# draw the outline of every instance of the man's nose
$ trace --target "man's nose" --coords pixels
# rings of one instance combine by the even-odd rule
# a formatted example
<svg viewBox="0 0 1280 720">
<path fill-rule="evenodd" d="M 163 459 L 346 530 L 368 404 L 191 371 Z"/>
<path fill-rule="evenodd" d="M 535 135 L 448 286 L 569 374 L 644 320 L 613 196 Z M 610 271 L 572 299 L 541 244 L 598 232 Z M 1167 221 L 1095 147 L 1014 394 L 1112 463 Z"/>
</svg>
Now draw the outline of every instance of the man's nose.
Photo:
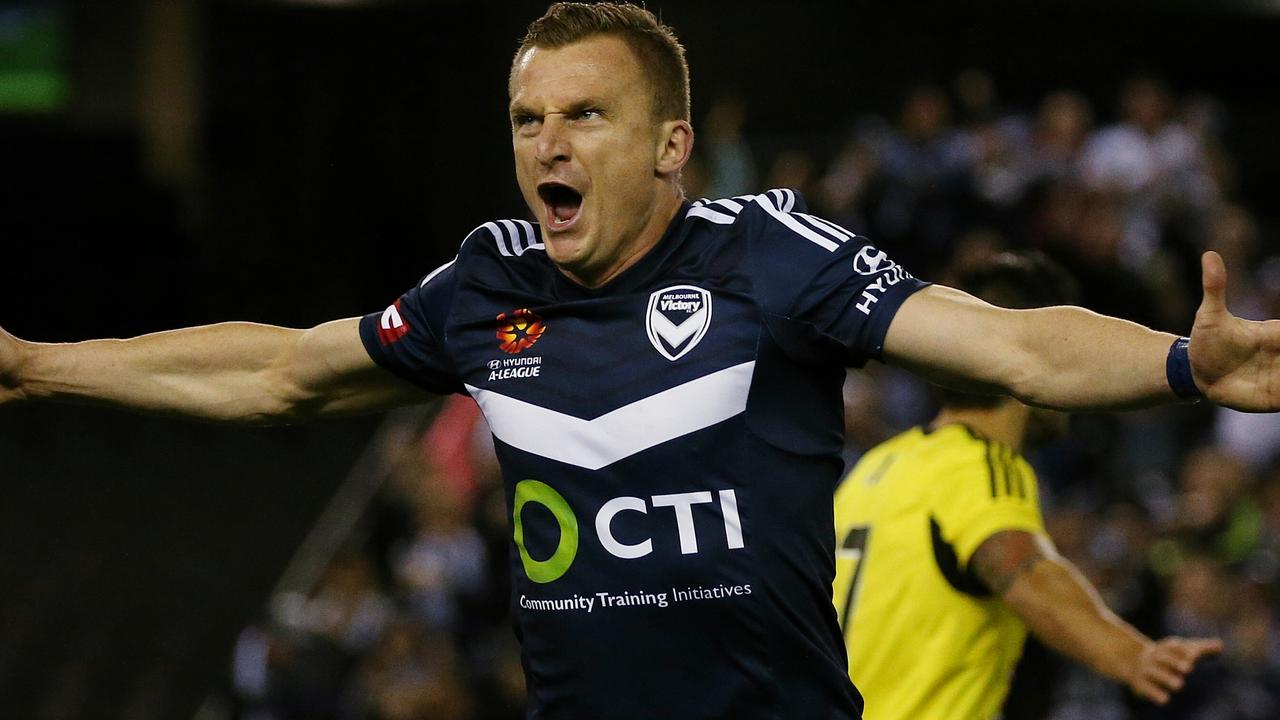
<svg viewBox="0 0 1280 720">
<path fill-rule="evenodd" d="M 539 162 L 548 166 L 569 160 L 570 156 L 570 147 L 563 118 L 557 114 L 549 114 L 544 119 L 536 140 L 536 157 Z"/>
</svg>

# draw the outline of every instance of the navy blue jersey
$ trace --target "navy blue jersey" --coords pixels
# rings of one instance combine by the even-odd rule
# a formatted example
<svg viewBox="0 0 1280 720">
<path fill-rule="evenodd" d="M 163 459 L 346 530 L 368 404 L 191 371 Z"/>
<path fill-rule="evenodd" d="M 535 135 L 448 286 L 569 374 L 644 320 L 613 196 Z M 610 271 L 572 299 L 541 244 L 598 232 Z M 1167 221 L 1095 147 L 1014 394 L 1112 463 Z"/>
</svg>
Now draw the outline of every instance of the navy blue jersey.
<svg viewBox="0 0 1280 720">
<path fill-rule="evenodd" d="M 512 520 L 513 607 L 527 678 L 530 719 L 857 718 L 862 701 L 847 677 L 844 647 L 830 596 L 834 572 L 833 491 L 841 472 L 843 369 L 878 357 L 890 321 L 903 300 L 923 285 L 860 237 L 803 211 L 803 201 L 788 189 L 761 195 L 684 205 L 656 247 L 601 289 L 585 289 L 560 274 L 547 257 L 536 225 L 514 219 L 487 223 L 469 234 L 454 261 L 431 274 L 387 309 L 363 318 L 361 336 L 375 362 L 432 392 L 468 392 L 478 401 L 493 432 Z"/>
</svg>

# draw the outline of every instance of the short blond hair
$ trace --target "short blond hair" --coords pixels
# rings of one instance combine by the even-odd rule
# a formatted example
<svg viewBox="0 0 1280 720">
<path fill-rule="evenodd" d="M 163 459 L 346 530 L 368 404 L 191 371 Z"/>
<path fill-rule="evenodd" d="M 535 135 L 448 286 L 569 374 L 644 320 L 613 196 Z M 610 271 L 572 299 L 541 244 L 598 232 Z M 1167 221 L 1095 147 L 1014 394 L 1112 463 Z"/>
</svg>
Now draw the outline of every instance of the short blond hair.
<svg viewBox="0 0 1280 720">
<path fill-rule="evenodd" d="M 653 89 L 652 108 L 657 120 L 690 120 L 689 72 L 684 49 L 670 27 L 663 24 L 647 9 L 628 3 L 603 2 L 599 3 L 560 2 L 551 5 L 545 14 L 530 25 L 516 52 L 512 68 L 512 81 L 521 56 L 532 48 L 560 48 L 596 36 L 616 36 L 625 41 L 645 70 Z"/>
</svg>

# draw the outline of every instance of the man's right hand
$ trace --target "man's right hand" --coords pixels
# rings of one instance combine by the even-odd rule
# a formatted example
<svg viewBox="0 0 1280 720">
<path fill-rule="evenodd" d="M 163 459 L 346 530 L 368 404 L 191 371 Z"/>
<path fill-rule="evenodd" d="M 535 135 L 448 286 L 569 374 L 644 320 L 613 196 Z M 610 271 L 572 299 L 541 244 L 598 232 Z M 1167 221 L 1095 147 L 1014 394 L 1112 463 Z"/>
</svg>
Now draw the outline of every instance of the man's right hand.
<svg viewBox="0 0 1280 720">
<path fill-rule="evenodd" d="M 1143 650 L 1128 682 L 1129 686 L 1136 695 L 1158 705 L 1164 705 L 1169 701 L 1171 694 L 1182 689 L 1187 675 L 1192 671 L 1199 659 L 1218 654 L 1223 648 L 1222 641 L 1214 639 L 1167 637 L 1151 643 Z"/>
<path fill-rule="evenodd" d="M 1099 594 L 1072 563 L 1058 554 L 1048 537 L 1018 529 L 996 532 L 979 546 L 969 563 L 979 578 L 1025 621 L 1032 632 L 1047 645 L 1088 665 L 1093 671 L 1127 685 L 1137 696 L 1162 706 L 1181 688 L 1199 660 L 1222 651 L 1221 640 L 1172 637 L 1152 641 L 1106 608 Z"/>
<path fill-rule="evenodd" d="M 21 346 L 17 338 L 0 328 L 0 405 L 20 398 L 21 394 L 20 385 L 22 357 Z"/>
</svg>

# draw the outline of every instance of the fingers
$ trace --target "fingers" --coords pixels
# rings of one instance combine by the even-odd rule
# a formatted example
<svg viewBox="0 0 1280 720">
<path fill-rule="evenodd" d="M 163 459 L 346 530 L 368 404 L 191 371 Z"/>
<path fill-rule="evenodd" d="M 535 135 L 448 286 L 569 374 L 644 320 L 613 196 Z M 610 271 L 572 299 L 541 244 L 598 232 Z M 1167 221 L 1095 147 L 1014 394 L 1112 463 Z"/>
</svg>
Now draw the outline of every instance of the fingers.
<svg viewBox="0 0 1280 720">
<path fill-rule="evenodd" d="M 1222 652 L 1224 647 L 1221 639 L 1211 638 L 1192 638 L 1188 639 L 1181 639 L 1183 646 L 1185 655 L 1190 661 L 1193 664 L 1201 658 L 1216 655 Z"/>
<path fill-rule="evenodd" d="M 1224 262 L 1219 254 L 1213 251 L 1203 253 L 1202 260 L 1202 274 L 1203 298 L 1200 308 L 1202 312 L 1227 312 L 1226 296 L 1227 276 Z"/>
<path fill-rule="evenodd" d="M 1140 660 L 1140 666 L 1132 685 L 1135 694 L 1159 705 L 1167 704 L 1172 694 L 1179 691 L 1185 686 L 1185 677 L 1194 670 L 1196 663 L 1202 658 L 1220 653 L 1223 648 L 1221 640 L 1209 638 L 1184 638 L 1172 637 L 1163 639 L 1148 648 Z"/>
<path fill-rule="evenodd" d="M 1166 705 L 1170 699 L 1170 693 L 1162 689 L 1158 686 L 1148 681 L 1138 681 L 1132 688 L 1135 694 L 1141 698 L 1157 705 Z"/>
</svg>

